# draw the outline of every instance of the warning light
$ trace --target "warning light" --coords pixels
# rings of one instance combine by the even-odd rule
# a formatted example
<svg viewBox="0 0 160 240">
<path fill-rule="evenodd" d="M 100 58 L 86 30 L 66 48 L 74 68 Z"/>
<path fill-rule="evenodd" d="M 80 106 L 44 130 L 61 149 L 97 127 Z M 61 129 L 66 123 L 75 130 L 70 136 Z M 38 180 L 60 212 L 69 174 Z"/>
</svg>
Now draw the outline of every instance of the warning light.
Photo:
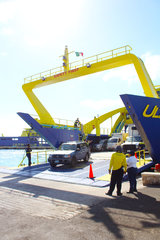
<svg viewBox="0 0 160 240">
<path fill-rule="evenodd" d="M 66 67 L 67 65 L 67 60 L 65 56 L 63 56 L 63 67 Z"/>
</svg>

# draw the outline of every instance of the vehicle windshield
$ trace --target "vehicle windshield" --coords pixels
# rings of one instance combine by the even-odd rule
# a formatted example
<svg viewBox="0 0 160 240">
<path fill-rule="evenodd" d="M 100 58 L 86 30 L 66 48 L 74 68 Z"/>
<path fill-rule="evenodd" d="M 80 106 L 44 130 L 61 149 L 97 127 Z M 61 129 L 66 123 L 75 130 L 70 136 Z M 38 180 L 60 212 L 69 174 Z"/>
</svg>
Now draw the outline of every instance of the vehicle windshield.
<svg viewBox="0 0 160 240">
<path fill-rule="evenodd" d="M 112 138 L 107 141 L 110 143 L 117 143 L 117 138 Z"/>
<path fill-rule="evenodd" d="M 60 149 L 63 150 L 76 150 L 77 147 L 76 144 L 62 144 Z"/>
<path fill-rule="evenodd" d="M 142 142 L 142 140 L 140 136 L 131 136 L 127 138 L 126 141 L 127 142 Z"/>
</svg>

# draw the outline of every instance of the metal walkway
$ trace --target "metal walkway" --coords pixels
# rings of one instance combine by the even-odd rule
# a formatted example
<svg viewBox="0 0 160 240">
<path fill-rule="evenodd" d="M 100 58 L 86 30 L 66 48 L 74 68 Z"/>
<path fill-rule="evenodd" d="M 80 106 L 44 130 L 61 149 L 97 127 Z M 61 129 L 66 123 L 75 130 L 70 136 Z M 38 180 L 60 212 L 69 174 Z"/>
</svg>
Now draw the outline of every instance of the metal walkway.
<svg viewBox="0 0 160 240">
<path fill-rule="evenodd" d="M 110 176 L 108 173 L 108 171 L 110 159 L 112 152 L 107 152 L 109 153 L 103 152 L 105 153 L 92 153 L 90 160 L 87 164 L 82 161 L 83 162 L 78 162 L 77 166 L 74 168 L 70 168 L 70 166 L 66 166 L 60 165 L 58 167 L 52 168 L 50 167 L 49 163 L 37 165 L 29 167 L 9 169 L 10 168 L 0 168 L 0 172 L 9 174 L 14 175 L 18 175 L 28 177 L 32 177 L 37 178 L 57 181 L 76 184 L 87 185 L 98 187 L 104 187 L 110 184 Z M 141 166 L 139 166 L 139 172 L 140 172 L 151 166 L 153 164 L 152 162 Z M 94 179 L 89 179 L 89 174 L 90 164 L 92 164 L 92 168 L 94 177 Z M 123 178 L 126 179 L 126 176 Z"/>
</svg>

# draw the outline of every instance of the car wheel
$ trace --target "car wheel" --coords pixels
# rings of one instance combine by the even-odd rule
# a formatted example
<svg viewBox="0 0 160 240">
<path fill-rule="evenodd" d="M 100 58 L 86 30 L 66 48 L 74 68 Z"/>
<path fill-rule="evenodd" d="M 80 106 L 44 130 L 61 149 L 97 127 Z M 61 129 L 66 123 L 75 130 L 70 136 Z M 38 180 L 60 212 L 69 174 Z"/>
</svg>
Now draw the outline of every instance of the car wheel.
<svg viewBox="0 0 160 240">
<path fill-rule="evenodd" d="M 56 164 L 54 162 L 50 162 L 51 167 L 56 167 Z"/>
<path fill-rule="evenodd" d="M 71 166 L 74 167 L 76 166 L 77 161 L 75 157 L 73 157 L 71 161 Z"/>
<path fill-rule="evenodd" d="M 88 162 L 89 160 L 89 154 L 87 153 L 84 159 L 84 162 Z"/>
</svg>

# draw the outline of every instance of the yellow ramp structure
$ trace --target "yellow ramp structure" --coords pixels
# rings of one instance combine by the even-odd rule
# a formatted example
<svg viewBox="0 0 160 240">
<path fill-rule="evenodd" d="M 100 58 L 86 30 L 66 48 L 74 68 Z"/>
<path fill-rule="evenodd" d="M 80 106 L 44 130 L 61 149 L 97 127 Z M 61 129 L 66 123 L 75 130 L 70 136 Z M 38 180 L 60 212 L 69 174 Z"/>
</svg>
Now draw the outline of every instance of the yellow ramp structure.
<svg viewBox="0 0 160 240">
<path fill-rule="evenodd" d="M 94 130 L 92 129 L 96 129 L 96 135 L 99 136 L 100 136 L 100 124 L 107 120 L 108 119 L 119 113 L 120 113 L 120 115 L 115 124 L 113 128 L 112 129 L 111 133 L 114 132 L 115 132 L 116 127 L 124 118 L 125 120 L 125 116 L 127 112 L 127 111 L 125 107 L 121 108 L 119 108 L 115 110 L 109 112 L 97 118 L 96 117 L 92 120 L 89 122 L 85 124 L 84 123 L 83 129 L 85 133 L 85 134 L 89 134 Z"/>
<path fill-rule="evenodd" d="M 143 89 L 146 96 L 151 97 L 158 98 L 158 96 L 154 86 L 142 60 L 133 54 L 131 54 L 131 48 L 129 45 L 109 51 L 87 58 L 82 59 L 82 60 L 69 63 L 69 56 L 68 49 L 66 46 L 63 58 L 63 66 L 40 73 L 27 78 L 25 78 L 25 82 L 22 87 L 26 95 L 40 118 L 39 121 L 42 124 L 50 124 L 54 125 L 55 121 L 37 97 L 33 91 L 34 89 L 72 79 L 102 71 L 119 67 L 130 64 L 134 64 L 137 73 Z M 90 123 L 83 127 L 88 129 L 92 126 L 89 127 Z M 102 121 L 103 117 L 102 115 L 98 121 Z M 87 132 L 91 130 L 86 130 Z M 95 119 L 92 121 L 96 121 Z"/>
</svg>

